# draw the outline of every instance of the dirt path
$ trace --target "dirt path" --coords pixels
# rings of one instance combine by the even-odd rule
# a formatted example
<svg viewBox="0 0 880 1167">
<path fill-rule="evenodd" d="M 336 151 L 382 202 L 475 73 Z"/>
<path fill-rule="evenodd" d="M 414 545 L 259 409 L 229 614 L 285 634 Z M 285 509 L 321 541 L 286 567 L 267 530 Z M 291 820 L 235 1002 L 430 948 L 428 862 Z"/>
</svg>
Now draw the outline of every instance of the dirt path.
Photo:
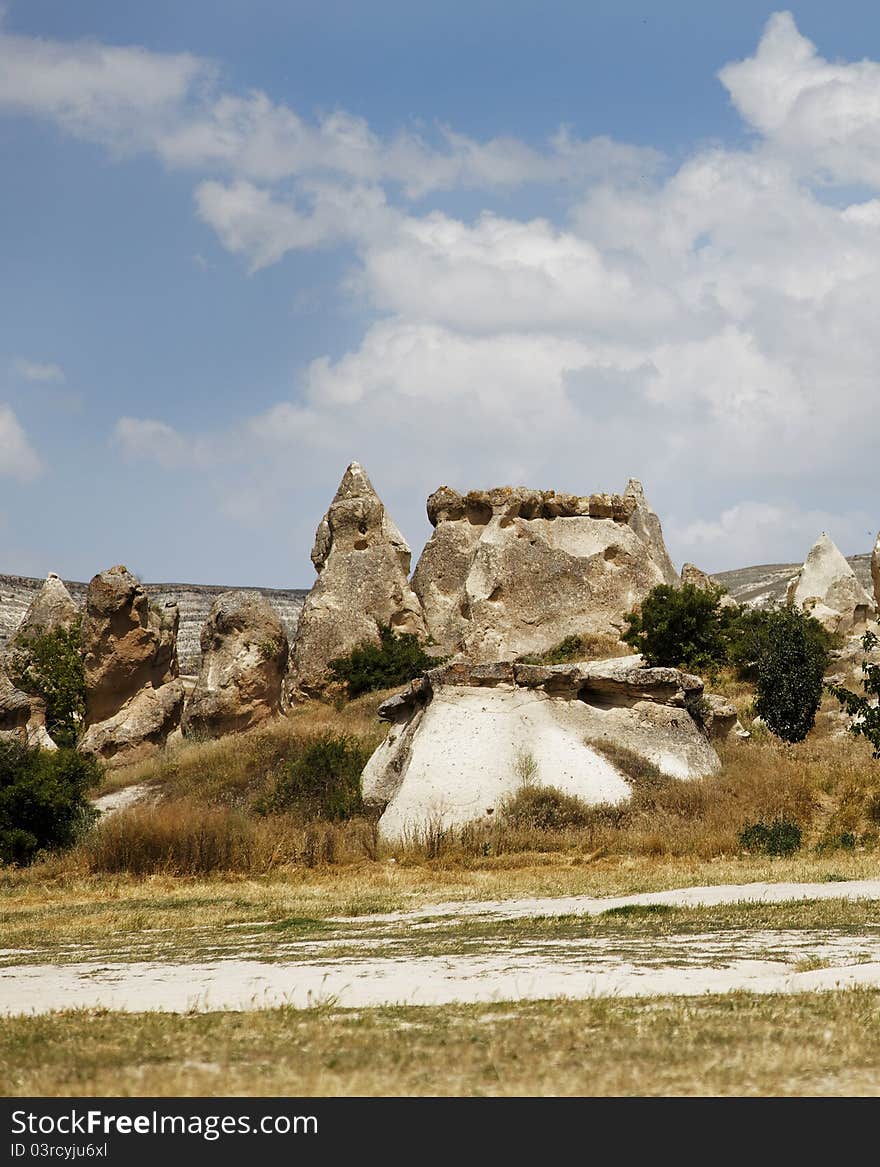
<svg viewBox="0 0 880 1167">
<path fill-rule="evenodd" d="M 727 929 L 703 935 L 679 934 L 623 941 L 619 938 L 493 940 L 490 951 L 443 956 L 406 954 L 372 957 L 361 951 L 332 959 L 322 958 L 320 940 L 310 941 L 300 957 L 289 953 L 277 961 L 230 959 L 186 963 L 93 961 L 62 965 L 22 965 L 0 969 L 0 1014 L 40 1013 L 78 1007 L 133 1011 L 245 1010 L 287 1004 L 302 1008 L 329 1003 L 343 1007 L 367 1007 L 388 1004 L 436 1004 L 505 1001 L 560 997 L 690 995 L 737 990 L 788 993 L 864 985 L 880 987 L 880 934 L 842 935 L 832 930 Z M 571 897 L 432 906 L 415 912 L 370 919 L 418 922 L 429 919 L 517 918 L 595 913 L 629 905 L 665 904 L 691 906 L 745 902 L 780 902 L 813 899 L 880 900 L 880 880 L 819 884 L 758 884 L 685 889 L 614 898 Z"/>
</svg>

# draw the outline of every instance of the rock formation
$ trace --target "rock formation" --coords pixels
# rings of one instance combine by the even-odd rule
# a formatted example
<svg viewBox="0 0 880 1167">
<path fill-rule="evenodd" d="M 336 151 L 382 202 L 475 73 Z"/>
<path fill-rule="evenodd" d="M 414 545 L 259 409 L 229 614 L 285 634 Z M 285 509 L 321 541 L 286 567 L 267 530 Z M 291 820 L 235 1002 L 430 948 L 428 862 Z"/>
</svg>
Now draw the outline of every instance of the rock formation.
<svg viewBox="0 0 880 1167">
<path fill-rule="evenodd" d="M 413 588 L 423 607 L 428 632 L 444 655 L 462 653 L 474 661 L 489 661 L 544 652 L 568 636 L 588 633 L 616 637 L 624 626 L 624 617 L 659 583 L 678 580 L 664 547 L 659 522 L 645 501 L 641 485 L 631 480 L 624 495 L 576 496 L 547 491 L 505 487 L 462 495 L 445 485 L 428 498 L 428 517 L 435 529 L 413 575 Z"/>
<path fill-rule="evenodd" d="M 801 570 L 789 582 L 786 599 L 814 617 L 830 632 L 849 635 L 859 633 L 876 610 L 874 601 L 862 586 L 844 557 L 830 538 L 823 532 L 811 549 Z"/>
<path fill-rule="evenodd" d="M 395 841 L 434 827 L 449 827 L 489 819 L 526 779 L 532 784 L 552 786 L 592 803 L 628 800 L 632 788 L 625 772 L 626 754 L 651 762 L 666 775 L 684 780 L 717 771 L 720 761 L 690 710 L 697 710 L 703 690 L 702 680 L 674 669 L 643 667 L 640 656 L 596 662 L 547 667 L 506 662 L 473 666 L 459 661 L 431 671 L 380 708 L 380 715 L 392 723 L 389 734 L 370 759 L 363 775 L 364 801 L 382 811 L 379 826 L 381 836 Z"/>
<path fill-rule="evenodd" d="M 177 679 L 176 637 L 179 617 L 176 605 L 167 603 L 161 610 L 152 606 L 142 585 L 124 566 L 118 565 L 95 576 L 89 584 L 82 638 L 86 691 L 86 732 L 79 748 L 119 764 L 136 759 L 163 744 L 168 734 L 179 724 L 184 695 L 183 686 Z"/>
<path fill-rule="evenodd" d="M 871 558 L 871 572 L 875 601 L 878 610 L 880 610 L 880 534 L 879 532 L 874 546 Z"/>
<path fill-rule="evenodd" d="M 378 626 L 387 624 L 399 632 L 425 636 L 425 625 L 420 605 L 408 581 L 411 551 L 385 509 L 363 468 L 355 461 L 347 468 L 333 501 L 318 527 L 311 559 L 319 575 L 302 609 L 295 639 L 292 666 L 292 690 L 306 696 L 320 692 L 329 680 L 328 664 L 332 659 L 345 655 L 363 641 L 379 643 Z"/>
<path fill-rule="evenodd" d="M 691 563 L 685 563 L 682 567 L 680 579 L 682 584 L 689 584 L 702 590 L 710 590 L 715 586 L 710 576 L 706 573 Z"/>
<path fill-rule="evenodd" d="M 201 634 L 201 666 L 197 681 L 186 705 L 182 725 L 184 736 L 197 734 L 214 737 L 247 729 L 281 713 L 282 686 L 288 663 L 288 639 L 284 626 L 269 602 L 254 591 L 229 591 L 214 602 Z"/>
</svg>

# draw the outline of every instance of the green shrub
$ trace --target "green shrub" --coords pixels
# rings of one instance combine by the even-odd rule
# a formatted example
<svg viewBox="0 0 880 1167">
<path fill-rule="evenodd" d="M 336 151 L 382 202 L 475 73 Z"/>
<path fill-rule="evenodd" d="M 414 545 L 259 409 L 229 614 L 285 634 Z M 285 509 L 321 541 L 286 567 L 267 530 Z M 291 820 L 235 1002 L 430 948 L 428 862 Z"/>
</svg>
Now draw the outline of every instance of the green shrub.
<svg viewBox="0 0 880 1167">
<path fill-rule="evenodd" d="M 60 628 L 51 632 L 37 631 L 16 641 L 9 658 L 9 672 L 14 683 L 25 692 L 36 694 L 44 700 L 46 707 L 46 725 L 48 733 L 59 746 L 72 747 L 76 744 L 81 727 L 85 709 L 85 682 L 80 640 L 80 620 L 70 628 Z"/>
<path fill-rule="evenodd" d="M 337 820 L 349 818 L 362 812 L 361 775 L 372 751 L 357 738 L 327 732 L 303 745 L 300 752 L 285 765 L 270 796 L 259 804 L 258 809 L 264 811 L 295 810 L 304 817 Z"/>
<path fill-rule="evenodd" d="M 500 808 L 501 816 L 507 824 L 516 828 L 549 831 L 584 827 L 591 819 L 591 809 L 585 802 L 554 787 L 523 784 L 514 795 L 504 801 Z"/>
<path fill-rule="evenodd" d="M 872 756 L 876 759 L 880 759 L 880 698 L 880 664 L 872 663 L 865 658 L 862 663 L 862 682 L 863 694 L 858 694 L 840 685 L 829 685 L 828 689 L 836 698 L 848 715 L 854 719 L 848 730 L 855 736 L 864 736 L 869 742 L 872 748 Z M 869 631 L 864 634 L 861 643 L 866 654 L 876 647 L 880 641 L 875 633 Z"/>
<path fill-rule="evenodd" d="M 823 677 L 829 661 L 827 642 L 817 635 L 813 626 L 818 622 L 793 607 L 784 607 L 767 612 L 765 637 L 757 660 L 755 709 L 773 734 L 790 743 L 802 741 L 813 728 L 823 689 Z"/>
<path fill-rule="evenodd" d="M 415 635 L 407 633 L 395 633 L 391 626 L 384 625 L 379 627 L 380 645 L 364 641 L 348 655 L 330 660 L 329 667 L 334 680 L 346 683 L 349 696 L 353 698 L 367 692 L 394 687 L 403 684 L 438 664 L 439 659 L 426 655 L 419 640 Z"/>
<path fill-rule="evenodd" d="M 776 818 L 769 825 L 763 822 L 759 822 L 746 826 L 739 835 L 739 844 L 746 851 L 777 856 L 789 856 L 800 848 L 802 840 L 802 833 L 800 827 L 792 821 L 782 818 Z"/>
<path fill-rule="evenodd" d="M 756 681 L 758 672 L 758 661 L 768 648 L 770 632 L 774 625 L 774 615 L 778 608 L 756 609 L 741 607 L 728 610 L 724 633 L 729 663 L 734 667 L 739 678 L 743 680 Z M 836 640 L 817 620 L 807 616 L 804 625 L 805 637 L 827 655 Z"/>
<path fill-rule="evenodd" d="M 48 752 L 11 742 L 0 742 L 0 862 L 22 865 L 32 862 L 41 851 L 50 851 L 70 846 L 93 820 L 96 814 L 87 801 L 86 792 L 100 781 L 101 769 L 94 761 L 69 749 Z"/>
<path fill-rule="evenodd" d="M 678 587 L 661 583 L 651 591 L 642 603 L 640 612 L 631 612 L 625 616 L 628 627 L 622 636 L 623 641 L 642 654 L 648 666 L 681 667 L 696 670 L 711 670 L 726 661 L 725 620 L 719 606 L 723 592 L 721 588 L 704 589 L 688 583 Z"/>
</svg>

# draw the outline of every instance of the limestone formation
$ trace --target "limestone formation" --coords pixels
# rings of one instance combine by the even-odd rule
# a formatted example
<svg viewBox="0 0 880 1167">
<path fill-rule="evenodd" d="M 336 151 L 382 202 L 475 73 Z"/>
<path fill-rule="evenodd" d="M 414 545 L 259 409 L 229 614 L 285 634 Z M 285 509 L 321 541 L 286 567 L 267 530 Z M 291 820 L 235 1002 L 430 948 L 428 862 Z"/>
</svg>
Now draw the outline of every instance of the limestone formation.
<svg viewBox="0 0 880 1167">
<path fill-rule="evenodd" d="M 428 516 L 435 529 L 416 567 L 412 586 L 423 607 L 428 633 L 444 655 L 461 653 L 476 662 L 543 653 L 568 636 L 590 634 L 617 637 L 624 627 L 624 617 L 659 583 L 677 579 L 663 545 L 659 521 L 647 505 L 640 484 L 631 480 L 624 495 L 577 496 L 547 491 L 505 487 L 462 495 L 445 485 L 428 498 Z"/>
<path fill-rule="evenodd" d="M 137 579 L 121 564 L 96 575 L 89 584 L 82 635 L 86 689 L 86 720 L 89 725 L 106 719 L 117 713 L 128 700 L 145 687 L 157 688 L 177 677 L 176 638 L 179 617 L 176 605 L 166 605 L 160 610 L 151 606 L 147 593 Z"/>
<path fill-rule="evenodd" d="M 281 713 L 282 685 L 288 662 L 288 639 L 283 623 L 269 602 L 254 591 L 229 591 L 215 600 L 201 634 L 201 666 L 197 681 L 186 705 L 182 726 L 184 734 L 215 737 L 248 729 Z"/>
<path fill-rule="evenodd" d="M 292 690 L 306 696 L 321 692 L 330 679 L 329 661 L 346 654 L 363 641 L 379 644 L 379 625 L 389 625 L 397 632 L 426 636 L 422 608 L 408 581 L 411 551 L 388 514 L 362 467 L 355 461 L 348 466 L 333 501 L 318 528 L 311 559 L 319 575 L 302 609 L 294 646 L 292 666 Z"/>
<path fill-rule="evenodd" d="M 179 678 L 154 688 L 148 684 L 136 693 L 110 717 L 88 726 L 79 744 L 79 750 L 97 757 L 109 765 L 127 765 L 147 759 L 165 744 L 169 735 L 180 723 L 185 694 L 184 685 Z"/>
<path fill-rule="evenodd" d="M 878 533 L 871 558 L 871 572 L 875 601 L 878 610 L 880 610 L 880 533 Z"/>
<path fill-rule="evenodd" d="M 703 681 L 674 669 L 645 668 L 639 656 L 598 662 L 553 666 L 538 666 L 504 662 L 474 666 L 458 661 L 431 671 L 380 708 L 380 715 L 391 723 L 389 734 L 370 759 L 363 775 L 364 800 L 382 813 L 378 825 L 382 837 L 394 841 L 431 829 L 489 820 L 523 782 L 556 787 L 589 803 L 622 802 L 632 795 L 625 760 L 629 754 L 649 762 L 671 778 L 687 779 L 715 772 L 721 764 L 692 711 L 699 712 Z"/>
<path fill-rule="evenodd" d="M 140 758 L 159 747 L 179 722 L 182 709 L 183 687 L 177 680 L 176 638 L 179 619 L 177 605 L 152 606 L 144 588 L 124 566 L 118 565 L 95 576 L 89 584 L 82 638 L 86 693 L 86 733 L 79 747 L 85 752 L 94 753 L 119 765 Z"/>
<path fill-rule="evenodd" d="M 787 602 L 795 604 L 818 620 L 829 632 L 850 635 L 860 633 L 875 611 L 874 601 L 859 582 L 849 564 L 828 535 L 823 532 L 811 549 L 802 568 L 788 584 Z"/>
</svg>

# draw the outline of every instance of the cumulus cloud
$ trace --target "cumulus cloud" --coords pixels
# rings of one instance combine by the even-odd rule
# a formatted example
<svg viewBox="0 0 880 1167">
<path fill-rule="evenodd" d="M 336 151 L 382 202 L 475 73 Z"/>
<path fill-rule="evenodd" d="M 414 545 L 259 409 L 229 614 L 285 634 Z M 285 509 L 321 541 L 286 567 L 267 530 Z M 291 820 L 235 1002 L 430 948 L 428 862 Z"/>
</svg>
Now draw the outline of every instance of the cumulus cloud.
<svg viewBox="0 0 880 1167">
<path fill-rule="evenodd" d="M 37 362 L 24 358 L 17 358 L 13 364 L 14 371 L 20 377 L 29 382 L 48 383 L 63 383 L 66 378 L 63 368 L 55 363 L 45 363 Z"/>
<path fill-rule="evenodd" d="M 758 559 L 799 558 L 824 526 L 846 551 L 862 549 L 871 520 L 853 501 L 874 491 L 869 476 L 877 445 L 876 372 L 880 362 L 880 64 L 829 62 L 801 35 L 790 13 L 772 16 L 750 58 L 724 66 L 719 79 L 755 138 L 747 148 L 693 147 L 676 167 L 653 151 L 559 129 L 537 146 L 509 136 L 478 142 L 445 126 L 379 135 L 362 119 L 340 110 L 313 119 L 260 93 L 223 93 L 214 66 L 196 57 L 0 36 L 0 106 L 52 118 L 71 132 L 117 148 L 121 142 L 153 153 L 163 164 L 194 171 L 196 213 L 253 274 L 299 250 L 344 245 L 351 257 L 344 288 L 370 322 L 349 352 L 313 360 L 277 406 L 222 433 L 184 437 L 162 420 L 122 418 L 113 437 L 123 455 L 175 466 L 223 467 L 226 514 L 240 513 L 242 499 L 269 498 L 289 476 L 291 461 L 327 494 L 350 457 L 387 465 L 393 510 L 403 510 L 444 479 L 464 488 L 514 480 L 575 490 L 620 489 L 633 473 L 667 514 L 672 552 L 716 570 Z M 555 216 L 524 218 L 492 204 L 498 193 L 529 183 L 546 184 Z M 450 213 L 438 191 L 480 190 L 485 210 L 467 219 Z M 869 189 L 858 203 L 831 206 L 824 187 L 857 182 Z M 33 76 L 2 71 L 14 49 Z"/>
<path fill-rule="evenodd" d="M 42 461 L 32 446 L 12 409 L 6 405 L 0 405 L 0 475 L 15 479 L 24 483 L 31 482 L 41 474 L 44 468 Z"/>
</svg>

